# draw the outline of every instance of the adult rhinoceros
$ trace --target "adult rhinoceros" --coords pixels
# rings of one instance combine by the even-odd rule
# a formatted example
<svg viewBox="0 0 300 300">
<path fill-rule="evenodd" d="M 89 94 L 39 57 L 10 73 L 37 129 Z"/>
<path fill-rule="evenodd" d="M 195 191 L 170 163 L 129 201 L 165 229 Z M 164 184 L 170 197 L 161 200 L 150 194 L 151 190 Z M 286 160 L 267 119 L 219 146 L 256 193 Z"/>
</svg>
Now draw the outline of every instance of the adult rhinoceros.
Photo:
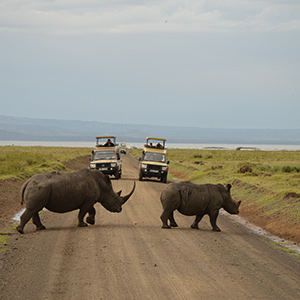
<svg viewBox="0 0 300 300">
<path fill-rule="evenodd" d="M 135 182 L 132 190 L 128 195 L 121 197 L 121 191 L 116 194 L 113 190 L 110 178 L 97 170 L 84 169 L 71 173 L 60 173 L 54 172 L 42 175 L 34 175 L 24 183 L 21 189 L 22 200 L 21 204 L 25 204 L 26 208 L 25 212 L 21 215 L 20 224 L 16 229 L 22 234 L 24 227 L 31 217 L 38 230 L 46 229 L 40 221 L 38 212 L 45 207 L 52 212 L 63 213 L 79 209 L 78 220 L 78 226 L 82 227 L 88 225 L 83 221 L 85 214 L 89 214 L 86 220 L 87 223 L 94 224 L 96 211 L 93 205 L 97 202 L 101 203 L 106 209 L 112 212 L 121 212 L 122 206 L 130 197 L 133 193 L 135 188 Z"/>
<path fill-rule="evenodd" d="M 169 228 L 178 226 L 174 218 L 174 212 L 176 209 L 181 213 L 188 216 L 197 215 L 191 227 L 198 230 L 198 224 L 206 213 L 210 218 L 210 222 L 214 231 L 221 231 L 219 227 L 215 224 L 219 213 L 219 209 L 223 208 L 231 214 L 238 214 L 241 201 L 237 202 L 232 199 L 230 193 L 231 186 L 229 183 L 226 187 L 221 184 L 214 185 L 212 184 L 206 184 L 200 185 L 189 182 L 182 182 L 178 183 L 171 183 L 161 191 L 161 201 L 163 208 L 163 212 L 161 216 L 162 224 L 163 222 L 162 228 Z M 170 227 L 168 224 L 168 219 L 170 222 Z"/>
</svg>

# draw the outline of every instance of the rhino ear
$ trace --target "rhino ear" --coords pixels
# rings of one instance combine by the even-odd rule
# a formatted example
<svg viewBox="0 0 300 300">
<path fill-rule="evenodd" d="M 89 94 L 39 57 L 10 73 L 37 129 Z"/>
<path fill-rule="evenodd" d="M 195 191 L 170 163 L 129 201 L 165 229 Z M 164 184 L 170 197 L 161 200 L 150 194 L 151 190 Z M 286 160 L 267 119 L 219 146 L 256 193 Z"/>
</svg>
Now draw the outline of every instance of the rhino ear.
<svg viewBox="0 0 300 300">
<path fill-rule="evenodd" d="M 226 185 L 228 191 L 230 191 L 231 187 L 233 187 L 229 184 Z"/>
</svg>

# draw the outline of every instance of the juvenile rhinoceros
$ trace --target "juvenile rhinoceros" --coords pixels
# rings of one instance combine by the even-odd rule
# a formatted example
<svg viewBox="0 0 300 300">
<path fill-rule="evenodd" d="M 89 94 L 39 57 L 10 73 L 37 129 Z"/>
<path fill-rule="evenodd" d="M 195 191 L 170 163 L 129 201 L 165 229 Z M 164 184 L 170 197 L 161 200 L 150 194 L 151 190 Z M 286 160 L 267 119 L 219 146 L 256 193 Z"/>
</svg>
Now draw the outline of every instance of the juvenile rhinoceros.
<svg viewBox="0 0 300 300">
<path fill-rule="evenodd" d="M 221 184 L 213 185 L 215 184 L 206 184 L 200 185 L 189 182 L 182 182 L 178 183 L 172 183 L 170 184 L 162 190 L 160 199 L 163 207 L 163 212 L 161 216 L 162 224 L 163 222 L 162 228 L 169 228 L 178 226 L 174 218 L 174 212 L 176 209 L 181 213 L 188 216 L 197 215 L 191 227 L 198 230 L 198 224 L 206 213 L 210 218 L 210 222 L 214 231 L 221 231 L 219 227 L 215 224 L 219 213 L 219 209 L 223 208 L 231 214 L 238 214 L 241 201 L 237 202 L 232 199 L 230 193 L 231 186 L 229 183 L 226 187 Z M 168 224 L 168 219 L 170 222 L 170 227 Z"/>
<path fill-rule="evenodd" d="M 78 226 L 82 227 L 88 225 L 83 221 L 85 214 L 89 214 L 86 220 L 87 223 L 94 224 L 96 211 L 94 207 L 94 203 L 98 202 L 111 212 L 121 212 L 122 206 L 130 197 L 133 193 L 135 188 L 135 182 L 132 190 L 128 195 L 121 197 L 121 190 L 117 194 L 113 190 L 111 181 L 108 176 L 97 170 L 83 169 L 72 173 L 60 173 L 54 172 L 42 175 L 34 175 L 24 183 L 21 189 L 22 200 L 21 204 L 25 204 L 26 208 L 25 212 L 21 215 L 20 224 L 17 228 L 18 232 L 23 233 L 24 226 L 31 218 L 38 230 L 46 229 L 40 221 L 38 212 L 44 208 L 44 207 L 53 212 L 59 213 L 63 213 L 79 209 L 78 220 Z"/>
</svg>

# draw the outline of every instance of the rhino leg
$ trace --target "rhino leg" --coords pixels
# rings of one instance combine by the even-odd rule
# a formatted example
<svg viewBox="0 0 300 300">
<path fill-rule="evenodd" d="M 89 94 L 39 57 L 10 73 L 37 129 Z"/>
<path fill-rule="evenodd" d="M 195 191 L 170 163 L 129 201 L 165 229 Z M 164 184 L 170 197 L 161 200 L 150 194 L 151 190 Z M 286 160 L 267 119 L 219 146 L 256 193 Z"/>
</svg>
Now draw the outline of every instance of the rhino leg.
<svg viewBox="0 0 300 300">
<path fill-rule="evenodd" d="M 86 219 L 86 222 L 92 225 L 96 224 L 95 223 L 95 217 L 96 211 L 94 207 L 92 207 L 92 208 L 89 212 L 88 211 L 89 215 Z"/>
<path fill-rule="evenodd" d="M 89 212 L 90 213 L 91 211 L 92 216 L 91 221 L 93 217 L 93 206 L 89 203 L 84 203 L 80 208 L 80 210 L 78 216 L 78 226 L 81 227 L 85 227 L 89 225 L 85 223 L 84 220 L 85 215 Z"/>
<path fill-rule="evenodd" d="M 84 217 L 85 216 L 87 212 L 83 212 L 80 210 L 78 217 L 78 227 L 85 227 L 89 225 L 87 224 L 83 221 Z"/>
<path fill-rule="evenodd" d="M 42 230 L 46 229 L 46 228 L 41 222 L 38 212 L 36 213 L 32 216 L 32 220 L 35 225 L 36 225 L 37 229 L 38 230 Z"/>
<path fill-rule="evenodd" d="M 211 230 L 216 231 L 221 231 L 221 230 L 216 224 L 217 219 L 219 212 L 219 210 L 215 210 L 209 213 L 210 220 L 211 226 L 214 228 Z"/>
<path fill-rule="evenodd" d="M 199 223 L 202 219 L 205 214 L 199 214 L 201 215 L 196 215 L 196 217 L 192 225 L 191 224 L 191 228 L 195 229 L 199 229 L 198 225 Z"/>
<path fill-rule="evenodd" d="M 178 227 L 178 226 L 174 218 L 174 211 L 172 211 L 169 218 L 171 228 L 172 227 Z"/>
<path fill-rule="evenodd" d="M 38 212 L 35 210 L 31 210 L 27 208 L 26 208 L 23 214 L 21 215 L 20 220 L 20 225 L 16 227 L 17 231 L 22 234 L 25 232 L 23 230 L 25 226 L 28 222 L 33 216 L 33 215 Z"/>
<path fill-rule="evenodd" d="M 162 224 L 162 228 L 171 228 L 168 224 L 168 219 L 172 218 L 173 210 L 168 210 L 164 209 L 163 212 L 160 217 L 162 221 L 163 225 Z"/>
</svg>

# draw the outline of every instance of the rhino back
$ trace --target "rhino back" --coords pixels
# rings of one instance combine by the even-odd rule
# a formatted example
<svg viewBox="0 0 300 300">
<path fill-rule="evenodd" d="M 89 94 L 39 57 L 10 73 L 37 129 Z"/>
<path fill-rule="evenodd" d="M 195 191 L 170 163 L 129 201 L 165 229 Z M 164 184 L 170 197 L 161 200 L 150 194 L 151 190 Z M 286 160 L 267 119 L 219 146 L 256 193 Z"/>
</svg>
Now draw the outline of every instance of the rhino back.
<svg viewBox="0 0 300 300">
<path fill-rule="evenodd" d="M 97 197 L 99 197 L 99 190 L 93 176 L 91 176 L 89 172 L 78 171 L 73 173 L 50 173 L 43 175 L 39 175 L 33 176 L 31 181 L 27 185 L 24 196 L 25 202 L 27 208 L 42 206 L 46 207 L 50 211 L 63 213 L 77 209 L 86 201 L 96 202 Z"/>
<path fill-rule="evenodd" d="M 209 211 L 222 208 L 223 202 L 223 198 L 217 186 L 212 184 L 205 184 L 201 185 L 188 182 L 180 182 L 178 183 L 171 183 L 162 191 L 161 196 L 161 201 L 164 209 L 170 209 L 174 210 L 176 209 L 180 212 L 185 215 L 196 215 L 204 213 L 208 213 Z"/>
<path fill-rule="evenodd" d="M 190 183 L 182 184 L 181 193 L 182 200 L 181 205 L 178 210 L 180 213 L 187 215 L 196 215 L 204 213 L 208 213 L 210 210 L 217 209 L 221 208 L 222 204 L 222 198 L 220 194 L 214 186 L 210 184 L 199 185 Z"/>
</svg>

